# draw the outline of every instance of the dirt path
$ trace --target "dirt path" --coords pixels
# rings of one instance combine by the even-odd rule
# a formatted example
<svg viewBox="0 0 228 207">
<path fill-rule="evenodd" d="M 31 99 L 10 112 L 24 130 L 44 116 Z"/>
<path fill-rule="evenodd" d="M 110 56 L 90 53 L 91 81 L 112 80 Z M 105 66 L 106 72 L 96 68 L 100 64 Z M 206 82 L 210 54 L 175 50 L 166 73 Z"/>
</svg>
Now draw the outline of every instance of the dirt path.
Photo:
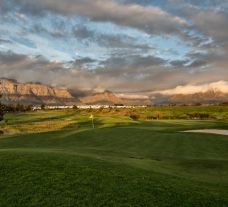
<svg viewBox="0 0 228 207">
<path fill-rule="evenodd" d="M 208 133 L 212 134 L 227 135 L 228 137 L 228 130 L 224 130 L 220 129 L 222 130 L 218 129 L 202 129 L 198 130 L 188 130 L 183 132 L 198 133 Z"/>
</svg>

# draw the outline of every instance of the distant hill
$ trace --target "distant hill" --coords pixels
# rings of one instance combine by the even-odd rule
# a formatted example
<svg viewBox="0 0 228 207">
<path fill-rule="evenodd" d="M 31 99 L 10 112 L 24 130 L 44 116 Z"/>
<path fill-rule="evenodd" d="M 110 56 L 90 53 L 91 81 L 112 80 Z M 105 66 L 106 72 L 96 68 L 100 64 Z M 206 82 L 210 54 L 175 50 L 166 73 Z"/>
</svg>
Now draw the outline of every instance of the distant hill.
<svg viewBox="0 0 228 207">
<path fill-rule="evenodd" d="M 81 103 L 86 104 L 97 104 L 112 105 L 116 104 L 131 105 L 147 105 L 151 104 L 151 101 L 148 99 L 137 99 L 121 98 L 116 95 L 110 91 L 105 91 L 101 93 L 97 93 L 92 95 L 88 95 L 80 98 Z"/>
<path fill-rule="evenodd" d="M 179 94 L 167 95 L 157 94 L 155 95 L 153 100 L 155 103 L 164 104 L 170 103 L 181 104 L 194 104 L 198 103 L 205 104 L 214 104 L 219 103 L 228 102 L 228 93 L 224 93 L 218 90 L 209 90 L 203 93 L 185 94 Z"/>
<path fill-rule="evenodd" d="M 86 104 L 118 104 L 122 103 L 122 99 L 120 98 L 119 98 L 111 92 L 109 91 L 105 91 L 101 93 L 98 93 L 90 95 L 80 98 L 81 103 Z"/>
<path fill-rule="evenodd" d="M 30 104 L 35 105 L 47 104 L 48 105 L 69 105 L 73 103 L 76 103 L 78 100 L 71 95 L 68 91 L 68 90 L 49 86 L 38 83 L 20 83 L 15 80 L 1 78 L 0 81 L 0 94 L 2 94 L 2 98 L 1 101 L 6 104 L 14 104 L 14 105 L 18 103 L 28 105 Z"/>
</svg>

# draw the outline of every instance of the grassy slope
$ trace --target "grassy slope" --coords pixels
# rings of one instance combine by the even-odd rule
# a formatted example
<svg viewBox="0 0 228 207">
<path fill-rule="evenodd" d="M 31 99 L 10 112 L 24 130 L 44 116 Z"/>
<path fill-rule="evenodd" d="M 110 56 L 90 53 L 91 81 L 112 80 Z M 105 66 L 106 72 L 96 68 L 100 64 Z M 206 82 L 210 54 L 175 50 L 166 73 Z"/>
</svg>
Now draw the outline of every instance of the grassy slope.
<svg viewBox="0 0 228 207">
<path fill-rule="evenodd" d="M 227 136 L 202 134 L 191 134 L 178 132 L 185 129 L 200 128 L 227 128 L 227 121 L 180 121 L 176 120 L 158 121 L 142 121 L 134 122 L 125 117 L 115 117 L 101 116 L 96 118 L 96 129 L 92 130 L 87 114 L 82 115 L 69 111 L 48 111 L 14 115 L 8 115 L 8 126 L 1 126 L 15 131 L 15 125 L 22 134 L 0 137 L 0 206 L 105 206 L 214 206 L 228 206 L 228 141 Z M 45 125 L 49 123 L 47 132 L 47 126 L 41 129 L 37 129 L 37 123 Z M 29 131 L 40 132 L 31 134 Z"/>
</svg>

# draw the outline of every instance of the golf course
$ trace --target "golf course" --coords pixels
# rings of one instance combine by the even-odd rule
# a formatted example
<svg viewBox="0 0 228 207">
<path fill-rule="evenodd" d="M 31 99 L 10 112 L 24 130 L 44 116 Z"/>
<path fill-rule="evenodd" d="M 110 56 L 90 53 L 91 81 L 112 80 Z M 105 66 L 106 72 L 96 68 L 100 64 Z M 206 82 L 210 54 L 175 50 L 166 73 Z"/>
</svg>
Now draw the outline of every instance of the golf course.
<svg viewBox="0 0 228 207">
<path fill-rule="evenodd" d="M 193 119 L 176 119 L 164 108 L 163 113 L 164 119 L 146 119 L 146 109 L 140 109 L 141 117 L 134 118 L 121 112 L 121 108 L 117 111 L 92 111 L 68 109 L 64 110 L 44 110 L 5 114 L 4 120 L 0 122 L 0 129 L 3 133 L 0 137 L 0 207 L 33 207 L 120 206 L 185 207 L 228 207 L 228 136 L 224 135 L 197 132 L 193 133 L 185 132 L 189 130 L 216 129 L 228 130 L 228 107 L 223 106 L 220 111 L 215 107 L 215 113 L 210 109 L 211 113 L 221 118 Z M 172 113 L 183 114 L 183 109 L 173 109 Z"/>
</svg>

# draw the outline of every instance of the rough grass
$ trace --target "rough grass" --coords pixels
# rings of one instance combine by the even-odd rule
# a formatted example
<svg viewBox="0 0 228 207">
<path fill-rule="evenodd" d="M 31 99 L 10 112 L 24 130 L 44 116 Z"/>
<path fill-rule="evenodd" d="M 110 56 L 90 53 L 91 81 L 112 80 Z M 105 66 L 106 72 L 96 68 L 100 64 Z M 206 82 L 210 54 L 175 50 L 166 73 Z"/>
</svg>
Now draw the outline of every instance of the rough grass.
<svg viewBox="0 0 228 207">
<path fill-rule="evenodd" d="M 95 113 L 95 129 L 92 128 L 88 112 L 79 113 L 71 110 L 44 111 L 7 115 L 7 124 L 3 122 L 0 125 L 3 129 L 15 130 L 16 134 L 0 136 L 0 207 L 29 206 L 123 206 L 153 206 L 157 207 L 170 206 L 176 207 L 181 206 L 224 207 L 228 205 L 228 137 L 220 135 L 181 133 L 185 130 L 207 128 L 220 128 L 227 129 L 228 121 L 208 120 L 170 120 L 134 121 L 125 116 Z"/>
</svg>

